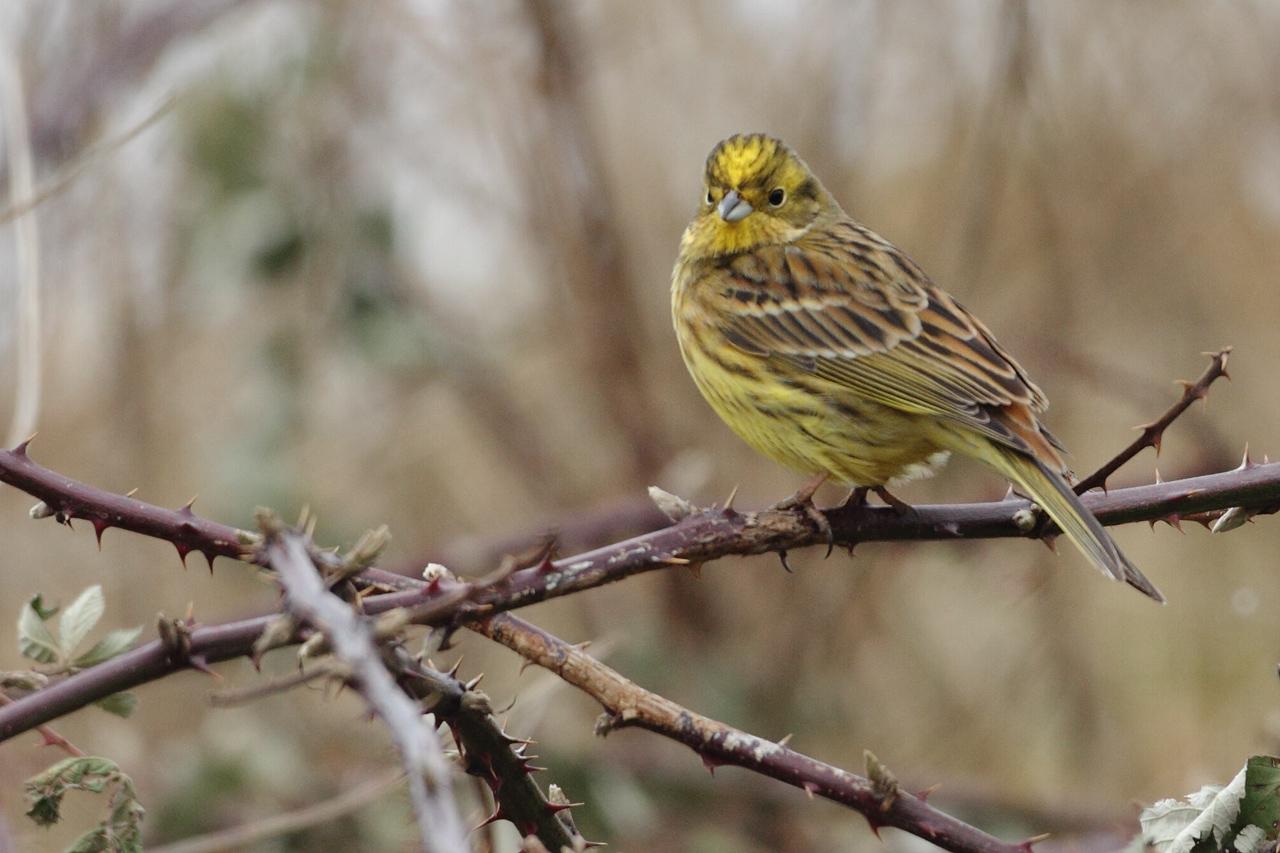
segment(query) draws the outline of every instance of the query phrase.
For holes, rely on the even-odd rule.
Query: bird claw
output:
[[[824,538],[828,547],[824,559],[832,553],[835,542],[834,532],[826,516],[813,502],[813,495],[826,479],[827,475],[823,474],[814,477],[803,485],[796,493],[773,506],[772,509],[781,511],[800,510],[815,529],[818,534]],[[785,551],[782,555],[783,566],[790,572],[790,568],[786,561]]]

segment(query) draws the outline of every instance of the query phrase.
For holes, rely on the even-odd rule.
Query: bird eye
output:
[[[712,192],[709,188],[706,193],[705,199],[705,203],[709,206],[714,204],[714,200]]]
[[[771,206],[778,207],[782,205],[786,199],[786,193],[784,189],[780,187],[774,189],[769,193],[768,200]]]

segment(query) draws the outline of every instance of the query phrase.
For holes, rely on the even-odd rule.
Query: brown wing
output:
[[[1003,443],[1042,457],[1061,468],[1056,442],[1039,425],[1035,415],[1047,408],[1047,399],[981,323],[932,282],[912,262],[880,237],[851,222],[841,222],[794,244],[762,249],[731,259],[726,270],[730,273],[721,295],[722,332],[737,348],[764,357],[784,358],[806,370],[865,397],[901,410],[960,421]]]

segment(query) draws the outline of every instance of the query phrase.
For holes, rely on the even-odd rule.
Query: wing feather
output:
[[[737,348],[759,356],[783,359],[854,393],[898,409],[960,421],[1004,443],[1026,450],[1052,438],[1042,431],[1034,414],[1047,408],[1047,399],[980,321],[927,279],[923,272],[887,242],[859,226],[844,222],[785,246],[763,248],[731,259],[728,268],[732,282],[719,313],[722,334]]]

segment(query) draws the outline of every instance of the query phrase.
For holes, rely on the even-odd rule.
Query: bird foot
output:
[[[872,489],[878,497],[888,505],[894,509],[897,514],[901,516],[914,515],[916,510],[909,504],[890,493],[885,487],[881,486]]]
[[[818,533],[823,536],[828,546],[825,557],[829,557],[834,547],[834,532],[825,514],[814,505],[813,497],[818,488],[826,481],[828,474],[816,475],[804,484],[792,495],[774,505],[772,509],[782,511],[801,510]],[[791,571],[784,560],[784,567]]]

